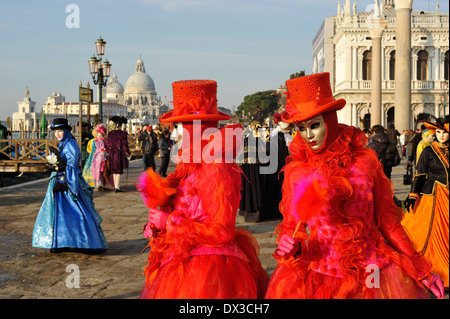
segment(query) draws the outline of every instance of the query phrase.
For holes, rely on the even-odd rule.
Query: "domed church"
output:
[[[157,124],[160,116],[168,111],[168,107],[162,99],[158,97],[153,79],[146,73],[144,63],[140,56],[136,64],[135,71],[128,79],[126,82],[125,88],[118,82],[117,75],[114,73],[106,89],[106,96],[109,101],[113,101],[128,106],[128,119],[138,119],[144,122]]]

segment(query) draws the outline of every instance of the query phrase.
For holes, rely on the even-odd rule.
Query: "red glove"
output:
[[[445,294],[444,290],[444,286],[443,282],[439,276],[433,273],[431,275],[431,280],[428,280],[428,278],[421,280],[422,284],[423,284],[439,299],[443,299]]]
[[[299,242],[295,239],[288,235],[284,234],[281,238],[279,242],[278,248],[277,248],[275,253],[279,256],[283,256],[291,254],[295,254],[299,249]]]

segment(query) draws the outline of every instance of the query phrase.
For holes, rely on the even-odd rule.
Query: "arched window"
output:
[[[390,107],[387,113],[387,120],[386,120],[388,124],[386,127],[389,127],[390,124],[394,124],[395,120],[395,107],[391,107],[391,109]]]
[[[395,80],[395,54],[396,54],[395,50],[393,51],[392,51],[390,55],[389,68],[389,80]]]
[[[449,65],[449,50],[447,50],[445,54],[444,67],[444,79],[448,81],[449,79],[449,72],[450,74]]]
[[[427,72],[428,56],[428,52],[424,50],[422,50],[418,52],[417,69],[417,80],[426,81],[427,79]]]
[[[371,80],[372,70],[372,52],[371,50],[369,51],[365,51],[363,54],[363,65],[362,69],[363,73],[363,80]]]

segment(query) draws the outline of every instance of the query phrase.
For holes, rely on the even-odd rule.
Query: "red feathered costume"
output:
[[[141,298],[192,299],[237,298],[241,299],[256,298],[263,298],[268,278],[258,259],[259,247],[254,237],[248,231],[235,229],[235,219],[240,199],[241,179],[239,167],[235,163],[226,161],[224,155],[231,151],[225,147],[225,129],[220,130],[223,140],[199,140],[194,137],[196,128],[203,132],[209,128],[217,128],[217,122],[220,116],[228,117],[218,112],[216,103],[203,103],[202,100],[215,101],[216,82],[193,80],[174,83],[174,110],[162,118],[163,122],[174,121],[183,123],[183,146],[180,152],[190,146],[188,159],[181,157],[182,162],[177,165],[176,170],[165,179],[159,178],[151,169],[139,178],[139,187],[147,206],[171,213],[165,230],[155,231],[149,243],[151,247],[145,272],[146,279],[140,295]],[[205,148],[223,151],[213,162],[206,162],[194,155],[204,153]],[[191,122],[198,119],[208,121],[197,124]],[[237,147],[235,140],[229,148]],[[180,109],[180,101],[186,102]],[[216,132],[214,139],[218,137]]]
[[[289,235],[299,242],[300,248],[287,255],[274,254],[278,264],[271,278],[266,294],[266,298],[298,298],[305,299],[354,298],[424,298],[428,296],[420,280],[430,277],[430,264],[416,252],[400,223],[402,212],[393,203],[393,184],[384,174],[379,160],[372,150],[364,148],[366,137],[361,130],[337,123],[336,108],[342,108],[345,102],[329,100],[317,94],[317,99],[302,109],[302,102],[289,98],[284,121],[303,121],[321,114],[326,124],[327,134],[323,145],[319,151],[313,151],[299,133],[289,147],[291,154],[284,169],[283,199],[279,205],[284,219],[277,227],[278,242],[283,235]],[[318,91],[322,94],[329,89],[329,80],[324,73],[290,81],[308,81],[297,84],[302,88],[306,87],[314,92],[301,92],[301,98],[306,99]],[[289,92],[293,92],[297,83],[287,82]]]

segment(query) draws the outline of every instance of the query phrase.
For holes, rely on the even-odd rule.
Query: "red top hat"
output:
[[[172,83],[173,91],[173,99],[174,109],[161,117],[161,122],[191,122],[195,120],[210,121],[230,120],[230,116],[224,113],[218,111],[216,94],[217,92],[217,82],[212,80],[185,80]]]
[[[286,81],[288,91],[286,107],[286,112],[283,113],[282,120],[287,123],[302,121],[330,111],[342,109],[346,103],[345,99],[334,100],[332,93],[330,82],[330,77],[329,73],[320,73],[301,77]]]

